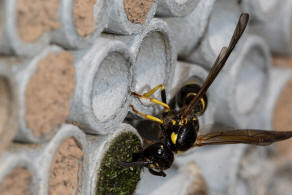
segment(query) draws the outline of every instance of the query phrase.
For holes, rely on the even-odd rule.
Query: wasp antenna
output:
[[[220,52],[206,79],[198,93],[192,100],[184,109],[181,116],[183,118],[190,114],[193,108],[200,100],[206,92],[222,69],[231,53],[247,26],[249,18],[249,14],[245,13],[242,13],[239,19],[230,42],[228,47],[223,47]]]
[[[118,165],[125,168],[134,167],[142,167],[148,164],[149,163],[145,163],[144,161],[138,161],[134,162],[118,162]]]

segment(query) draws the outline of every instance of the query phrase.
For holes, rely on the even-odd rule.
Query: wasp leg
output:
[[[136,96],[141,99],[142,98],[147,99],[152,102],[154,103],[162,106],[165,107],[165,112],[168,112],[170,109],[169,105],[161,101],[154,98],[149,97],[135,93],[136,92],[133,92],[130,94]]]
[[[143,96],[148,97],[149,97],[154,93],[160,88],[161,88],[161,99],[163,103],[167,104],[166,99],[166,95],[165,88],[164,84],[161,84],[155,87],[149,91],[143,94]]]
[[[150,168],[148,168],[149,172],[153,175],[158,176],[166,177],[166,175],[163,171],[159,171],[159,172],[154,170]]]
[[[160,119],[151,115],[145,114],[136,110],[133,105],[130,105],[130,106],[133,111],[134,112],[146,119],[156,122],[161,123],[159,124],[163,124],[163,120]]]

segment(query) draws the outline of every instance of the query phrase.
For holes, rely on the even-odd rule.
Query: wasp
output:
[[[164,170],[170,168],[174,160],[174,154],[184,152],[194,147],[199,147],[208,145],[225,144],[240,144],[238,143],[259,145],[263,146],[272,144],[274,142],[281,141],[292,137],[292,132],[286,131],[272,131],[248,129],[237,129],[225,131],[225,130],[210,133],[203,135],[198,135],[199,129],[199,124],[198,117],[202,115],[205,111],[208,103],[206,92],[226,63],[227,60],[245,30],[250,16],[246,13],[242,13],[240,16],[229,45],[222,48],[205,81],[201,86],[195,83],[188,83],[179,90],[177,101],[179,109],[171,109],[166,100],[166,94],[164,84],[159,85],[142,95],[132,92],[133,95],[140,99],[146,99],[165,108],[160,118],[142,113],[137,110],[131,104],[131,110],[146,119],[154,121],[160,124],[160,130],[162,134],[160,142],[155,143],[150,145],[141,152],[134,154],[131,162],[119,162],[120,166],[125,167],[131,167],[138,166],[148,168],[151,174],[166,177]],[[154,93],[160,89],[161,95],[161,101],[150,97]]]

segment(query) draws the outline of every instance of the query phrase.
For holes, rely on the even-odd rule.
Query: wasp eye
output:
[[[163,151],[162,147],[161,149],[160,147],[157,151],[158,156],[159,155],[162,155]]]

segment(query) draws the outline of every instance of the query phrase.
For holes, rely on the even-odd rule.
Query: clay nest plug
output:
[[[99,172],[97,177],[96,194],[133,194],[136,188],[137,183],[140,179],[141,167],[136,167],[130,170],[129,168],[124,168],[119,165],[118,166],[118,162],[130,162],[132,159],[132,154],[142,151],[141,141],[138,136],[131,132],[122,133],[113,139],[103,157],[101,161]]]

